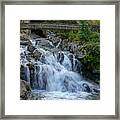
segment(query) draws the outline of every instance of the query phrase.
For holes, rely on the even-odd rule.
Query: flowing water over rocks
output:
[[[20,73],[21,78],[29,83],[32,89],[31,96],[29,99],[38,100],[44,99],[45,100],[62,99],[66,99],[70,100],[75,99],[73,100],[90,99],[99,99],[99,93],[100,93],[99,89],[99,85],[96,84],[85,80],[84,79],[80,74],[81,72],[81,65],[80,61],[76,58],[74,54],[73,54],[68,51],[63,51],[58,47],[61,43],[61,39],[57,39],[58,43],[55,43],[55,36],[53,33],[52,35],[49,33],[47,38],[41,38],[38,36],[31,36],[29,40],[30,41],[27,41],[21,40],[20,51],[20,59],[21,69],[20,67],[21,75]],[[53,40],[50,40],[54,38],[54,43]]]

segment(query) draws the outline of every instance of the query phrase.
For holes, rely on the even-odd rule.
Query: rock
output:
[[[35,34],[43,38],[46,38],[46,36],[43,30],[39,29],[33,29],[32,31],[31,29],[31,34]]]
[[[84,87],[83,90],[84,91],[90,93],[91,91],[90,87],[85,83],[84,82],[82,86]]]
[[[21,33],[20,36],[20,40],[23,41],[27,41],[31,38],[25,33]]]
[[[29,99],[30,100],[41,100],[46,97],[40,93],[31,92]]]
[[[72,66],[72,70],[75,72],[76,72],[80,73],[81,69],[81,65],[80,61],[76,59],[74,53],[73,55],[72,53],[68,55],[69,58],[71,62]]]
[[[26,82],[27,80],[27,67],[26,67],[22,65],[21,64],[20,71],[20,78],[25,80]]]
[[[23,39],[25,40],[20,40],[20,45],[27,46],[28,45],[32,45],[31,41],[28,39]]]
[[[68,81],[68,77],[66,78],[65,76],[65,79],[63,83],[64,83],[64,91],[63,89],[64,93],[66,91],[68,91],[68,85],[69,87]]]
[[[28,69],[34,69],[34,64],[31,62],[28,64],[26,65],[30,68]]]
[[[27,41],[20,41],[20,45],[24,45],[25,46],[29,45],[29,42]]]
[[[35,58],[35,60],[40,60],[40,58],[42,54],[42,53],[37,50],[36,49],[33,53],[33,58]]]
[[[78,46],[74,43],[70,43],[72,42],[68,43],[67,49],[69,49],[67,50],[74,54],[78,51]]]
[[[47,84],[47,73],[45,72],[43,72],[42,77],[43,81],[42,90],[46,90]]]
[[[100,93],[100,90],[98,89],[93,88],[94,92],[99,93]]]
[[[69,51],[68,46],[69,40],[68,39],[64,39],[61,41],[61,45],[60,43],[59,48],[63,51]]]
[[[35,49],[35,47],[29,44],[27,48],[27,49],[29,52],[33,52]]]
[[[72,53],[68,55],[68,58],[70,59],[72,66],[72,70],[73,68],[73,59],[74,55]]]
[[[40,47],[41,47],[54,48],[54,44],[53,46],[52,42],[45,38],[37,38],[36,41],[36,45]]]
[[[77,88],[77,84],[73,81],[71,77],[67,76],[65,76],[63,84],[64,84],[63,91],[66,92],[64,91],[76,92]]]
[[[84,51],[77,50],[79,51],[76,52],[76,56],[78,60],[80,60],[85,57],[86,53],[85,49]]]
[[[64,54],[61,52],[59,52],[57,56],[58,63],[59,61],[60,63],[61,65],[64,60]]]
[[[21,33],[20,36],[20,45],[26,45],[24,46],[31,45],[32,45],[31,40],[30,42],[30,37],[26,34],[25,33]]]
[[[24,80],[20,80],[20,96],[21,100],[27,100],[28,99],[31,92],[31,88],[29,83]]]
[[[36,89],[38,86],[38,78],[39,66],[38,66],[34,63],[30,62],[30,63],[26,65],[29,67],[30,77],[30,85],[32,89]]]
[[[46,62],[45,57],[46,56],[42,54],[40,58],[40,60],[44,65]]]
[[[55,46],[58,48],[62,40],[58,37],[53,37],[55,38],[51,38],[50,40],[53,44]],[[59,45],[58,46],[58,44],[59,44]]]
[[[30,62],[31,60],[31,53],[28,53],[26,56],[26,60]]]
[[[76,72],[80,73],[81,71],[81,64],[79,60],[75,59],[75,64],[73,68],[73,71]]]

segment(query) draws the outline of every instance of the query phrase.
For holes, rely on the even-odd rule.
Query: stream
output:
[[[20,63],[23,67],[24,65],[22,72],[24,72],[24,80],[26,80],[30,85],[32,89],[32,91],[31,95],[33,99],[40,100],[58,100],[62,99],[71,100],[89,100],[96,99],[94,100],[100,99],[100,86],[92,82],[86,80],[82,77],[80,73],[81,71],[81,64],[74,55],[68,51],[60,51],[59,47],[61,40],[59,40],[57,44],[53,44],[53,42],[49,39],[50,35],[46,38],[42,38],[38,36],[31,35],[30,40],[31,45],[29,45],[29,46],[25,44],[25,41],[21,41],[20,48]]]

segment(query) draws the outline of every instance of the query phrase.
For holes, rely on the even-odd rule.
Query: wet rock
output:
[[[57,49],[60,45],[62,40],[62,39],[58,37],[53,37],[55,38],[51,38],[50,40]]]
[[[36,41],[36,45],[43,48],[43,47],[50,48],[54,48],[54,44],[53,46],[52,42],[45,38],[37,38]]]
[[[83,83],[82,87],[83,85],[83,91],[90,93],[91,91],[90,87],[85,83]]]
[[[30,62],[31,60],[31,54],[30,53],[26,55],[26,60]]]
[[[47,73],[45,72],[43,72],[42,77],[43,81],[42,90],[46,90],[47,84]]]
[[[34,89],[35,79],[36,81],[35,76],[36,75],[35,71],[36,73],[35,69],[36,71],[35,66],[31,61],[30,63],[26,65],[29,67],[30,77],[30,85],[32,89]]]
[[[24,80],[20,80],[20,96],[21,100],[27,100],[29,97],[31,92],[31,88],[29,83]]]
[[[100,90],[93,88],[93,91],[97,93],[100,93]]]
[[[20,41],[20,45],[24,45],[25,46],[29,45],[29,41]]]
[[[45,57],[46,56],[42,54],[40,58],[41,63],[45,64],[46,62]]]
[[[35,49],[35,47],[31,45],[28,45],[27,49],[29,52],[33,52]]]
[[[68,55],[69,58],[71,62],[72,66],[72,70],[75,72],[76,72],[80,73],[81,69],[81,65],[80,61],[76,59],[74,53],[73,55],[72,53]]]
[[[61,52],[59,52],[57,56],[58,63],[59,61],[60,63],[61,65],[64,60],[64,54]]]
[[[40,60],[40,58],[42,54],[42,53],[37,50],[36,49],[33,53],[33,58],[35,58],[35,60]]]
[[[63,83],[64,85],[64,92],[67,91],[68,91],[68,86],[69,88],[68,79],[70,78],[66,76]]]
[[[67,39],[63,39],[61,42],[61,44],[59,46],[60,49],[64,51],[69,51],[68,46],[69,40]]]
[[[34,64],[32,62],[26,65],[30,68],[28,69],[34,69]]]
[[[73,54],[69,54],[68,56],[71,62],[73,62]]]
[[[79,62],[76,58],[75,61],[75,66],[73,67],[73,71],[76,72],[80,73],[81,71],[81,65],[80,60]]]
[[[65,49],[71,53],[75,54],[78,50],[78,45],[74,43],[70,42],[66,42],[62,45],[65,46],[64,48],[67,48]],[[64,44],[65,44],[66,45],[64,45]]]
[[[65,76],[63,84],[64,84],[63,91],[66,92],[64,91],[76,92],[77,88],[77,84],[73,81],[71,77],[67,76]]]
[[[70,60],[72,65],[72,70],[73,68],[74,65],[73,64],[74,59],[74,55],[73,54],[69,54],[68,56]]]
[[[21,52],[23,53],[20,53],[21,60],[24,60],[26,56],[26,52]]]
[[[25,80],[26,82],[27,80],[27,68],[25,66],[21,65],[20,70],[20,78]]]

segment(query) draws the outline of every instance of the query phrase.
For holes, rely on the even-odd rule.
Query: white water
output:
[[[33,92],[33,96],[35,96],[34,99],[38,99],[39,101],[39,99],[44,100],[64,100],[62,99],[67,100],[83,100],[90,99],[91,98],[92,100],[92,94],[91,93],[83,92],[84,91],[72,92],[67,91],[65,92],[57,91],[53,91],[47,92],[49,91],[36,90],[31,91]]]
[[[33,39],[31,41],[33,45],[42,55],[44,59],[44,61],[41,60],[41,56],[39,61],[35,61],[31,56],[30,61],[27,60],[27,56],[31,52],[27,51],[27,47],[21,46],[20,50],[21,52],[21,61],[20,59],[21,65],[23,65],[27,69],[26,73],[25,73],[27,77],[27,81],[30,83],[32,83],[33,94],[35,95],[37,94],[39,100],[40,95],[41,95],[45,96],[41,99],[86,99],[87,97],[88,96],[93,94],[94,93],[95,93],[93,89],[98,89],[100,88],[93,85],[93,84],[84,80],[80,74],[72,70],[76,68],[75,60],[76,62],[77,60],[73,54],[73,63],[71,61],[68,55],[70,55],[66,52],[61,51],[59,52],[53,53],[44,49],[45,48],[41,48],[34,42],[37,42]],[[27,64],[30,64],[34,65],[34,73],[32,79],[30,77],[30,70]],[[50,41],[50,45],[52,45],[53,47],[53,45]]]

